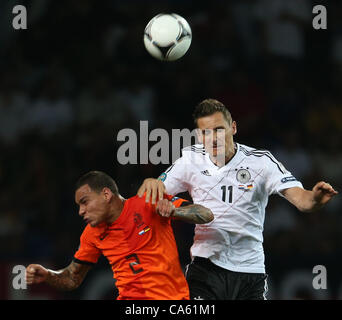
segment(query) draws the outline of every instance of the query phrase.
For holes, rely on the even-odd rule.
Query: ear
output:
[[[102,192],[106,201],[110,201],[113,196],[113,194],[111,190],[109,188],[105,187],[106,188],[103,188]]]
[[[237,125],[236,121],[233,121],[231,126],[232,130],[232,135],[235,135],[237,132]]]

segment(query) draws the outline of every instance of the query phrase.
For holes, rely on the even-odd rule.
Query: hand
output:
[[[335,190],[333,188],[330,184],[323,181],[320,181],[322,182],[318,182],[312,189],[313,193],[313,197],[315,202],[320,206],[324,205],[329,201],[336,195],[339,193]]]
[[[137,195],[141,198],[146,191],[146,193],[145,200],[147,204],[150,200],[151,195],[152,197],[152,205],[156,204],[156,199],[158,194],[158,200],[162,200],[163,199],[166,192],[164,183],[160,180],[152,178],[147,178],[140,187],[137,193]]]
[[[172,202],[166,199],[162,199],[164,200],[159,200],[156,207],[156,210],[158,214],[164,217],[170,217],[173,213],[175,209],[175,207]]]
[[[37,284],[43,282],[47,279],[49,272],[47,269],[40,265],[36,264],[30,264],[26,269],[26,283],[29,285],[33,284]]]

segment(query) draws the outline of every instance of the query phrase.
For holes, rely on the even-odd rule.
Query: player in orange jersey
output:
[[[210,222],[213,218],[212,212],[203,206],[192,204],[185,200],[167,195],[155,205],[146,203],[144,199],[136,196],[125,200],[119,193],[114,180],[105,173],[97,171],[91,171],[80,178],[76,185],[75,200],[79,207],[79,214],[87,224],[80,238],[80,246],[69,266],[59,271],[54,271],[37,264],[30,264],[26,269],[26,278],[27,284],[32,284],[45,282],[56,288],[70,290],[77,288],[81,283],[89,270],[97,261],[102,254],[107,258],[112,268],[119,294],[118,300],[174,300],[189,299],[189,289],[181,268],[175,240],[171,225],[170,217],[198,224]]]

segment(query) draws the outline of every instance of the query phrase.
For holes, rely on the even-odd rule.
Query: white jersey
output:
[[[208,258],[215,264],[221,267],[232,271],[254,273],[265,273],[263,242],[263,230],[265,215],[265,210],[269,195],[277,193],[282,196],[280,191],[292,187],[303,187],[301,183],[286,170],[280,162],[276,160],[270,152],[265,150],[258,150],[236,143],[236,152],[232,159],[224,166],[219,168],[209,159],[209,154],[205,152],[203,145],[193,145],[182,150],[182,157],[177,160],[159,177],[165,184],[167,193],[175,195],[179,193],[188,191],[192,198],[194,203],[199,204],[211,209],[214,215],[214,220],[210,223],[196,225],[195,230],[194,242],[191,248],[191,257],[198,256]]]

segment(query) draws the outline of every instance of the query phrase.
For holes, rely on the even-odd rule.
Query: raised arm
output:
[[[28,285],[36,284],[44,282],[57,289],[64,290],[74,290],[81,284],[85,277],[91,266],[77,263],[73,261],[69,266],[63,269],[56,271],[48,269],[38,264],[30,264],[26,269],[26,281]]]
[[[331,185],[325,182],[321,181],[316,184],[311,191],[303,189],[298,187],[294,187],[283,190],[282,193],[288,201],[297,207],[299,211],[306,212],[312,212],[317,210],[324,206],[328,202],[339,193],[333,189]]]
[[[157,213],[158,213],[162,216],[167,217],[171,216],[178,220],[181,220],[190,223],[200,224],[204,224],[210,222],[215,218],[211,210],[201,205],[195,204],[190,204],[186,206],[175,208],[172,202],[166,199],[158,201],[156,208]]]

